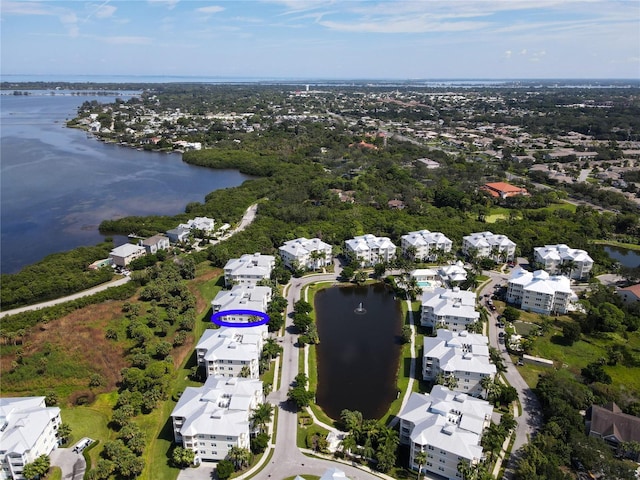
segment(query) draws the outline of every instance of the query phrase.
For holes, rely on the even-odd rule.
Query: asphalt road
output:
[[[81,480],[83,479],[86,467],[86,462],[82,454],[74,453],[71,448],[57,448],[50,454],[51,465],[60,467],[62,471],[62,480]]]
[[[507,370],[504,375],[509,384],[517,390],[522,409],[521,415],[515,419],[518,423],[515,434],[515,439],[507,465],[504,478],[511,479],[513,475],[518,455],[517,451],[528,442],[530,437],[537,432],[541,425],[541,409],[538,399],[522,377],[508,354],[504,343],[500,343],[498,333],[503,330],[497,327],[497,313],[489,311],[488,328],[489,344],[501,352]],[[487,293],[492,294],[496,284],[506,284],[509,275],[490,271],[482,274],[490,276],[490,280],[478,292],[479,296]]]

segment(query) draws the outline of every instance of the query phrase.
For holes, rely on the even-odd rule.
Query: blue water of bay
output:
[[[152,153],[101,142],[89,136],[82,130],[67,128],[64,123],[75,116],[77,108],[85,101],[111,102],[115,98],[102,96],[53,94],[40,91],[24,96],[2,95],[0,101],[0,267],[1,273],[11,273],[52,253],[69,250],[79,246],[96,244],[105,238],[97,231],[102,220],[134,215],[172,215],[181,213],[189,202],[202,201],[208,192],[239,185],[249,177],[234,170],[214,170],[183,163],[179,153]]]

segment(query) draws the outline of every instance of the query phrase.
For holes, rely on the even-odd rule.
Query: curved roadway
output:
[[[500,343],[498,334],[501,330],[496,326],[498,313],[488,311],[488,335],[490,345],[500,351],[507,369],[504,375],[508,383],[517,390],[521,406],[520,416],[515,417],[518,423],[515,433],[515,439],[507,465],[504,478],[512,478],[518,456],[518,450],[529,441],[531,435],[535,434],[541,425],[541,411],[539,401],[531,389],[526,383],[513,363],[504,343]],[[489,276],[490,280],[477,291],[480,298],[486,292],[493,295],[495,285],[507,283],[508,275],[491,271],[484,271],[483,274]]]
[[[343,471],[353,480],[373,479],[377,480],[381,477],[343,463],[308,457],[304,455],[296,445],[297,421],[296,408],[287,401],[287,393],[289,388],[298,372],[298,360],[299,350],[296,345],[297,335],[293,334],[294,329],[292,321],[293,306],[301,297],[301,292],[306,286],[314,283],[327,281],[332,282],[336,281],[339,274],[339,268],[336,273],[311,275],[301,278],[292,279],[288,287],[286,297],[288,301],[286,321],[286,332],[284,336],[279,338],[284,349],[281,356],[282,364],[282,370],[280,388],[268,396],[268,400],[273,404],[279,407],[276,440],[273,456],[259,474],[260,479],[272,478],[276,480],[280,480],[292,475],[308,474],[321,476],[328,468],[336,467]]]

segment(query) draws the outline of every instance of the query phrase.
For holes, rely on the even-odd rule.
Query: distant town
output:
[[[532,82],[515,85],[248,84],[244,85],[166,84],[142,85],[110,103],[85,100],[67,126],[84,130],[93,139],[144,151],[180,152],[184,162],[214,169],[236,169],[253,177],[238,187],[214,191],[179,215],[104,219],[99,231],[128,238],[53,256],[2,279],[0,479],[71,478],[107,479],[223,479],[232,478],[315,479],[636,479],[640,466],[640,87],[562,86]],[[329,416],[319,393],[327,379],[326,323],[351,321],[347,313],[334,319],[322,315],[320,291],[341,288],[345,310],[363,320],[361,331],[383,322],[394,325],[392,364],[397,364],[392,399],[378,399],[386,414],[369,419],[355,406],[370,400],[355,392],[338,415]],[[345,359],[341,367],[355,377],[371,366],[357,362],[367,345],[345,335],[330,356]],[[355,298],[380,286],[399,314],[385,317]],[[26,95],[31,85],[2,85],[5,94]],[[82,91],[78,85],[47,86],[53,95]],[[215,325],[212,316],[232,326]]]

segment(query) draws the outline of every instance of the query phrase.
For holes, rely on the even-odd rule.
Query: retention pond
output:
[[[375,284],[361,287],[333,287],[319,291],[315,296],[315,310],[320,343],[317,347],[318,372],[317,403],[331,418],[338,419],[343,409],[359,410],[365,418],[381,418],[397,395],[396,381],[401,347],[400,341],[402,320],[401,304],[383,284]]]

